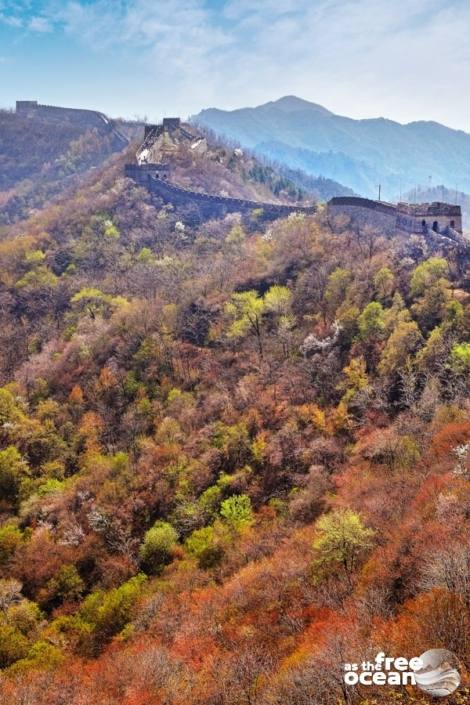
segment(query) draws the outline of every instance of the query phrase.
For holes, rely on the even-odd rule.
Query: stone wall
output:
[[[39,104],[35,101],[16,101],[16,113],[21,114],[32,115],[46,118],[53,121],[60,121],[69,120],[76,123],[81,124],[85,127],[93,127],[113,133],[114,136],[119,142],[122,147],[128,144],[128,140],[116,127],[112,121],[108,119],[106,115],[98,111],[76,108],[69,108]]]
[[[164,202],[171,203],[176,206],[196,205],[204,217],[220,217],[231,212],[248,212],[258,209],[262,209],[265,216],[278,217],[283,217],[295,212],[303,212],[312,215],[315,211],[314,207],[293,206],[254,201],[243,199],[218,196],[194,191],[182,188],[152,175],[149,179],[149,188],[151,192],[161,198]]]
[[[167,181],[167,172],[163,169],[158,172],[155,164],[141,165],[128,164],[125,168],[125,175],[148,189],[155,196],[162,199],[164,203],[169,203],[177,207],[189,207],[199,214],[201,218],[205,219],[222,217],[228,213],[236,212],[247,213],[257,209],[262,209],[264,217],[271,218],[284,217],[295,212],[300,212],[312,215],[316,210],[314,206],[296,206],[268,203],[242,199],[219,196],[194,191],[178,186]]]
[[[413,204],[400,203],[396,205],[357,197],[335,197],[328,202],[328,216],[330,224],[334,228],[344,226],[344,217],[348,218],[352,224],[361,229],[368,226],[388,234],[400,230],[410,233],[426,233],[431,228],[436,232],[446,234],[450,230],[462,234],[462,218],[460,206],[445,203]]]
[[[388,234],[393,233],[396,229],[397,212],[396,207],[391,204],[355,197],[334,197],[328,203],[327,209],[329,224],[335,229],[343,224],[343,220],[346,218],[361,229],[367,226]]]
[[[180,128],[181,122],[180,118],[164,118],[163,121],[162,125],[163,129],[169,130],[170,131],[175,130]]]

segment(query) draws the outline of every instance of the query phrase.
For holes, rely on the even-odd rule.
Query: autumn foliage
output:
[[[350,228],[332,234],[322,213],[267,223],[260,213],[243,219],[233,215],[195,228],[183,223],[184,214],[150,201],[148,194],[123,178],[118,164],[111,164],[59,202],[6,230],[0,243],[0,377],[0,701],[6,705],[82,705],[94,702],[109,705],[322,705],[430,703],[417,689],[346,689],[340,665],[372,656],[379,650],[411,658],[432,647],[449,648],[470,669],[470,409],[468,401],[470,319],[468,250],[457,246],[436,250],[422,237],[364,237]],[[445,702],[462,705],[470,696],[464,687]]]

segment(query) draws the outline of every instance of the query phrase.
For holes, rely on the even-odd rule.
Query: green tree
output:
[[[325,291],[325,299],[327,302],[332,313],[334,313],[340,305],[347,297],[347,290],[352,279],[352,273],[344,268],[338,267],[329,275]]]
[[[250,524],[253,518],[250,498],[246,495],[233,495],[222,502],[220,512],[221,515],[232,528],[239,529]]]
[[[244,241],[246,237],[246,235],[243,229],[240,224],[235,224],[231,229],[225,239],[225,241],[228,245],[233,246],[239,248]]]
[[[0,528],[0,566],[5,565],[15,552],[17,548],[21,545],[23,538],[22,532],[13,524],[6,524]]]
[[[46,258],[45,253],[39,249],[34,250],[26,252],[25,257],[25,263],[31,268],[43,264]]]
[[[415,269],[411,277],[410,290],[413,297],[422,296],[426,291],[448,275],[449,267],[446,259],[439,257],[432,257],[418,265]]]
[[[93,628],[91,634],[95,651],[99,649],[124,628],[131,618],[146,579],[145,575],[140,574],[129,580],[118,587],[107,592],[99,591],[90,594],[83,602],[78,615]]]
[[[217,485],[212,485],[201,494],[198,500],[198,504],[202,511],[204,516],[208,519],[212,518],[216,514],[222,499],[222,489]]]
[[[395,283],[395,276],[389,267],[383,267],[374,274],[374,284],[378,297],[383,301],[387,300],[392,295]]]
[[[450,359],[450,365],[452,370],[458,374],[462,375],[466,375],[470,374],[470,343],[464,342],[454,344],[451,350]]]
[[[15,446],[9,446],[4,450],[0,451],[0,498],[14,504],[17,501],[21,485],[24,480],[29,477],[30,473],[28,465]]]
[[[369,388],[369,381],[366,369],[366,363],[364,357],[353,358],[347,366],[342,370],[348,381],[343,385],[339,385],[346,388],[342,400],[349,408],[352,406],[356,397],[362,393],[366,393]]]
[[[430,333],[425,344],[418,352],[416,358],[419,370],[423,372],[437,371],[440,365],[446,361],[449,353],[448,345],[444,334],[443,325],[434,328]]]
[[[233,294],[229,303],[226,304],[225,311],[232,321],[228,331],[228,336],[235,338],[244,337],[249,333],[255,336],[257,343],[260,357],[263,357],[262,326],[262,318],[265,311],[265,303],[255,290],[250,290]]]
[[[178,538],[178,534],[170,523],[162,521],[157,521],[152,528],[147,531],[139,551],[140,559],[142,565],[147,572],[152,573],[157,573],[170,561],[171,553],[177,542]]]
[[[77,292],[71,299],[71,304],[73,308],[81,312],[85,312],[93,319],[99,314],[104,313],[109,303],[110,297],[97,288],[90,287],[86,287]]]
[[[382,375],[390,375],[404,367],[410,355],[415,352],[422,342],[423,338],[415,321],[405,321],[398,324],[389,338],[382,354],[379,366],[379,370]]]
[[[197,561],[200,568],[207,569],[217,566],[222,560],[224,553],[224,536],[218,524],[214,526],[208,526],[193,531],[186,541],[186,548],[189,554],[193,556]]]
[[[119,231],[112,221],[108,220],[107,219],[104,223],[104,237],[111,239],[119,239],[120,235]]]
[[[63,602],[79,600],[84,591],[85,587],[84,583],[79,574],[75,566],[70,564],[66,564],[61,566],[57,572],[47,585],[47,589],[53,601]]]
[[[278,315],[288,315],[289,313],[292,301],[292,293],[288,287],[273,284],[264,296],[264,300],[266,309]]]
[[[316,537],[313,544],[316,555],[314,565],[322,571],[334,571],[341,568],[350,584],[352,574],[356,567],[361,553],[373,546],[374,531],[363,524],[360,515],[349,509],[339,509],[323,516],[316,522]]]
[[[20,659],[24,658],[27,654],[29,649],[29,643],[27,638],[17,629],[10,625],[5,624],[0,626],[0,668],[5,668],[9,666]]]
[[[4,426],[6,424],[14,424],[25,419],[24,411],[21,406],[21,405],[10,390],[5,387],[0,387],[0,426]]]
[[[17,288],[33,293],[39,290],[46,295],[50,295],[52,291],[57,285],[59,281],[56,275],[46,266],[41,266],[31,270],[18,280],[16,284]]]
[[[23,599],[18,602],[11,605],[7,611],[6,615],[7,623],[13,626],[26,636],[28,636],[32,633],[35,632],[43,616],[37,603],[31,601],[26,599]]]
[[[213,445],[224,453],[228,465],[235,466],[248,462],[251,453],[250,440],[250,436],[245,422],[241,421],[237,423],[229,426],[221,422],[214,423],[214,433],[212,441]]]
[[[85,287],[75,294],[71,299],[71,305],[73,310],[79,313],[87,313],[93,320],[99,315],[109,315],[115,310],[124,306],[128,303],[125,298],[118,296],[114,297],[104,293],[99,289],[92,287]]]
[[[363,310],[358,319],[359,336],[363,341],[376,340],[380,339],[384,333],[385,325],[385,315],[382,305],[378,302],[372,301]]]
[[[53,669],[60,665],[64,660],[65,656],[59,648],[46,641],[40,640],[33,644],[26,657],[16,662],[11,670],[14,675],[18,677],[19,675],[32,669],[37,670],[46,670]]]
[[[428,287],[419,299],[412,305],[411,309],[422,330],[426,332],[430,331],[442,322],[445,317],[448,310],[449,299],[450,293],[448,288],[448,284],[444,279]]]
[[[228,337],[244,337],[249,334],[253,334],[257,342],[259,356],[263,358],[263,319],[266,313],[271,312],[277,318],[278,330],[281,332],[292,327],[292,318],[290,312],[292,293],[286,286],[272,285],[262,298],[255,290],[235,293],[225,307],[225,311],[230,321],[228,332]]]

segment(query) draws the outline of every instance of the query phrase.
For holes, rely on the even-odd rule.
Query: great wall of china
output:
[[[144,165],[130,164],[125,166],[125,175],[145,187],[154,195],[161,199],[165,203],[181,207],[194,207],[202,218],[215,218],[222,217],[228,213],[238,212],[247,213],[261,208],[265,217],[270,218],[284,217],[295,212],[300,212],[312,215],[315,211],[315,206],[295,206],[219,196],[187,189],[170,182],[161,176],[161,171],[153,165]]]
[[[329,221],[333,228],[343,217],[360,229],[367,227],[389,234],[399,231],[415,234],[424,234],[434,237],[439,236],[458,241],[462,240],[462,214],[460,206],[439,202],[415,204],[403,203],[394,204],[357,197],[334,197],[328,202],[327,209]]]
[[[160,125],[146,125],[144,139],[137,152],[135,163],[125,165],[125,174],[165,203],[184,208],[187,212],[188,220],[193,220],[222,217],[230,212],[251,213],[256,210],[262,210],[264,218],[271,219],[297,212],[314,215],[317,206],[279,204],[210,194],[185,188],[171,182],[169,165],[152,159],[152,146],[161,138],[177,132],[186,140],[199,140],[181,122],[179,118],[166,118]],[[400,231],[412,234],[422,234],[469,244],[462,236],[462,215],[460,206],[440,202],[416,204],[402,203],[395,204],[358,197],[334,197],[327,203],[327,218],[332,228],[343,227],[344,221],[359,230],[367,227],[388,234]],[[99,111],[46,105],[30,101],[16,101],[16,113],[25,116],[36,116],[58,121],[66,119],[111,133],[121,149],[129,145],[129,140],[117,127],[115,122]]]
[[[33,116],[46,118],[50,120],[61,121],[66,119],[78,123],[82,124],[87,127],[94,127],[105,131],[112,134],[122,149],[128,145],[129,141],[116,126],[113,120],[111,120],[104,114],[98,111],[78,108],[67,108],[40,104],[36,101],[16,101],[16,114],[24,116]]]
[[[222,217],[229,213],[237,212],[249,214],[256,210],[261,210],[265,219],[274,219],[298,212],[308,214],[316,213],[316,206],[279,204],[217,195],[197,191],[181,187],[170,181],[170,168],[168,164],[153,161],[151,151],[154,144],[163,135],[172,136],[177,132],[180,137],[196,145],[201,139],[192,134],[182,125],[179,118],[166,118],[161,125],[151,125],[146,127],[143,143],[139,148],[136,155],[136,163],[125,165],[125,174],[147,189],[165,203],[185,208],[189,211],[188,218],[195,221],[202,219]]]
[[[153,153],[153,147],[166,137],[170,137],[176,133],[185,140],[193,141],[198,139],[180,123],[179,118],[167,118],[159,125],[146,126],[144,140],[136,153],[136,163],[126,165],[125,173],[164,202],[179,206],[192,207],[202,218],[220,217],[230,212],[249,212],[260,208],[266,218],[283,217],[293,212],[316,213],[316,206],[285,205],[270,203],[264,203],[203,193],[183,188],[170,181],[170,167]],[[417,204],[398,203],[398,205],[357,197],[335,197],[327,203],[327,217],[333,228],[341,220],[341,216],[354,227],[361,229],[367,227],[390,234],[401,231],[460,241],[462,232],[462,216],[460,206],[443,203]]]

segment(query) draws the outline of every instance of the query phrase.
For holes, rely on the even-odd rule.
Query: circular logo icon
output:
[[[433,696],[442,697],[449,695],[455,691],[460,684],[459,661],[453,653],[445,649],[432,649],[425,652],[419,657],[421,662],[420,668],[415,671],[415,677],[416,683],[421,690]]]

